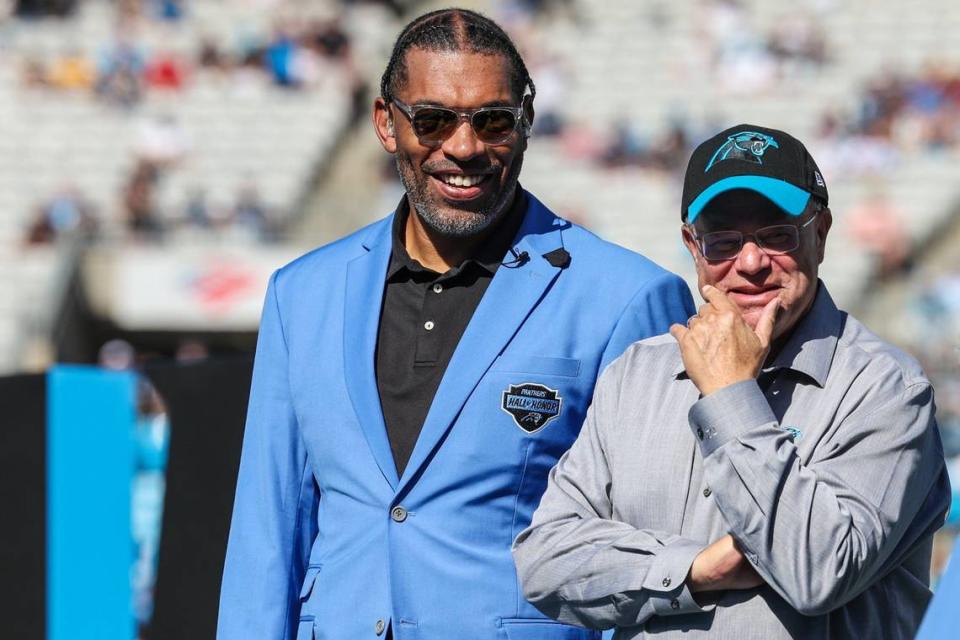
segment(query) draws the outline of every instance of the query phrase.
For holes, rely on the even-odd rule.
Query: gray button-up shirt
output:
[[[531,524],[514,542],[514,555],[525,596],[543,612],[561,621],[596,628],[618,627],[617,638],[728,638],[737,640],[787,638],[913,638],[931,594],[928,587],[932,535],[943,523],[950,496],[930,384],[915,360],[873,335],[855,319],[838,310],[821,282],[814,304],[758,379],[730,385],[703,399],[686,375],[676,342],[668,334],[636,343],[603,373],[579,439],[551,472],[548,487]],[[734,535],[765,584],[755,589],[700,593],[695,601],[685,581],[695,555],[728,532]]]

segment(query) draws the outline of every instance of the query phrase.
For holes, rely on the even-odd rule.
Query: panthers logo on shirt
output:
[[[725,160],[736,159],[762,165],[762,157],[769,147],[779,148],[777,142],[771,137],[765,134],[749,131],[743,131],[730,136],[713,155],[706,167],[705,172],[718,162]]]
[[[561,413],[562,401],[558,391],[536,383],[524,383],[517,385],[509,385],[509,389],[503,392],[501,408],[512,417],[516,425],[527,433],[533,433],[540,430]]]

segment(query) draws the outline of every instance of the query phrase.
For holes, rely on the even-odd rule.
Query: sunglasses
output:
[[[449,138],[455,131],[463,120],[468,120],[478,139],[486,144],[494,145],[504,143],[514,132],[522,120],[523,107],[495,106],[464,110],[458,110],[432,105],[408,105],[393,97],[392,101],[408,118],[420,143],[427,146],[435,146]]]
[[[702,254],[708,261],[723,261],[735,259],[742,249],[745,237],[753,237],[758,247],[768,255],[784,255],[797,249],[800,244],[800,231],[813,223],[819,212],[801,225],[786,224],[770,226],[758,229],[751,234],[744,234],[739,231],[731,230],[712,232],[698,235],[691,225],[687,225],[699,245]]]

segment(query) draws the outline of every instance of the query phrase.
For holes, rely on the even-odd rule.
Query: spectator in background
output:
[[[158,177],[156,167],[148,161],[140,159],[129,179],[123,195],[123,204],[125,212],[125,220],[128,228],[136,237],[146,239],[159,239],[162,230],[162,226],[155,207],[154,194],[156,183]]]
[[[298,88],[301,82],[296,69],[296,59],[299,52],[299,46],[295,39],[283,28],[276,28],[271,40],[266,47],[264,56],[266,65],[275,85],[286,88]]]
[[[902,214],[890,201],[884,192],[878,188],[873,188],[866,198],[852,208],[848,214],[848,231],[853,239],[867,250],[876,261],[877,272],[880,277],[890,277],[909,267],[910,242],[902,220]]]
[[[142,76],[144,68],[144,58],[138,47],[125,38],[121,38],[113,45],[105,49],[102,53],[98,67],[97,94],[108,103],[127,108],[135,106],[140,100],[142,96]]]
[[[32,244],[47,244],[65,236],[90,237],[97,232],[98,222],[94,214],[93,208],[75,185],[66,185],[61,189],[48,201],[40,206],[28,232],[27,243]]]
[[[176,55],[168,51],[162,51],[150,59],[145,70],[145,79],[149,88],[156,89],[177,91],[183,88],[187,72],[185,63]]]
[[[232,224],[246,231],[253,237],[262,241],[268,239],[272,236],[266,207],[262,201],[258,190],[254,182],[248,179],[241,186],[239,190],[231,219]]]
[[[96,70],[93,64],[81,51],[74,49],[56,59],[51,66],[48,77],[50,86],[57,89],[70,90],[87,90],[93,87],[96,77]]]

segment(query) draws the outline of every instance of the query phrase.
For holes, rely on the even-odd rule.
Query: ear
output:
[[[374,100],[372,118],[376,134],[383,148],[390,154],[397,152],[397,145],[392,115],[390,107],[382,97],[378,97]]]
[[[522,99],[523,116],[523,121],[522,125],[525,138],[529,137],[531,133],[535,115],[535,111],[533,105],[533,96],[527,95]]]
[[[817,240],[818,264],[822,264],[825,256],[825,249],[827,236],[832,226],[832,215],[831,211],[828,207],[824,207],[818,215],[817,226]]]
[[[695,263],[699,260],[700,256],[699,246],[695,238],[690,225],[684,223],[681,227],[682,240]]]

